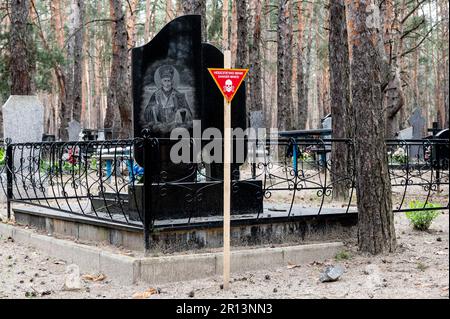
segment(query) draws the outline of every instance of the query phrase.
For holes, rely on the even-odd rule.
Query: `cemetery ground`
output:
[[[65,277],[66,263],[48,256],[35,249],[20,244],[9,238],[0,238],[0,298],[137,298],[145,296],[149,298],[449,298],[449,211],[443,211],[433,223],[428,231],[424,232],[414,230],[403,213],[395,213],[395,225],[397,234],[398,248],[395,253],[377,256],[370,256],[359,253],[356,247],[356,241],[346,242],[346,248],[332,259],[299,265],[288,265],[274,269],[265,269],[232,274],[231,290],[225,291],[220,289],[221,277],[173,283],[154,286],[142,283],[131,285],[121,285],[106,274],[91,274],[81,273],[81,289],[76,291],[64,291],[63,286]],[[338,281],[326,283],[319,282],[320,273],[327,265],[342,265],[345,271]],[[117,249],[117,253],[128,253]],[[89,278],[82,275],[94,275]]]

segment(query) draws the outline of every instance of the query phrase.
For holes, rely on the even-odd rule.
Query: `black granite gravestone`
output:
[[[147,44],[132,50],[133,92],[133,111],[134,137],[141,137],[143,129],[149,129],[152,137],[159,138],[159,149],[158,154],[153,154],[155,178],[159,178],[158,172],[164,171],[165,181],[183,180],[187,181],[193,177],[193,166],[184,164],[173,164],[170,159],[170,149],[178,141],[169,141],[171,130],[177,127],[182,127],[188,129],[192,137],[193,120],[200,120],[202,131],[211,127],[218,128],[223,135],[223,98],[207,69],[213,67],[223,67],[223,53],[211,44],[200,43],[201,33],[201,17],[197,15],[186,15],[173,20],[168,24]],[[237,92],[231,105],[232,109],[232,128],[247,129],[245,86],[245,81]],[[215,178],[221,178],[223,171],[221,163],[213,163],[208,166],[208,176]],[[136,160],[141,166],[143,163],[143,151],[136,146],[135,155]],[[237,173],[242,162],[235,159],[232,170]],[[235,141],[233,154],[237,154]],[[244,159],[246,155],[246,144],[244,144]],[[234,172],[233,177],[239,177]],[[190,158],[196,157],[192,153]],[[203,141],[204,146],[208,141]]]
[[[154,167],[156,176],[161,171],[166,172],[164,177],[168,180],[177,180],[191,175],[192,166],[184,164],[175,165],[170,160],[170,148],[175,143],[168,140],[172,129],[176,127],[183,127],[191,131],[193,120],[197,118],[200,108],[201,98],[201,19],[199,15],[186,15],[169,22],[147,45],[132,49],[133,108],[134,137],[141,137],[143,129],[149,129],[151,136],[160,138],[159,154],[154,154],[153,162],[160,165]],[[141,149],[135,148],[135,160],[143,166],[143,153]]]
[[[200,16],[194,15],[188,15],[177,18],[168,24],[147,44],[132,50],[133,97],[134,109],[133,117],[134,123],[134,137],[141,136],[142,129],[149,128],[154,137],[169,137],[171,130],[175,127],[181,127],[192,128],[192,119],[196,118],[200,108],[201,68],[201,37]]]
[[[436,150],[433,154],[433,160],[439,165],[440,169],[449,169],[450,161],[449,163],[450,153],[450,146],[447,142],[446,144],[440,144],[436,146]],[[448,140],[450,136],[450,133],[448,128],[438,132],[435,136],[436,139],[443,139]]]
[[[186,15],[171,21],[146,45],[132,50],[133,108],[134,137],[142,137],[144,128],[149,130],[150,136],[158,138],[158,147],[151,150],[151,165],[150,169],[153,180],[161,185],[152,184],[154,217],[175,217],[174,212],[182,212],[190,202],[189,216],[202,216],[219,213],[222,205],[222,183],[216,181],[223,177],[223,165],[219,163],[208,164],[206,173],[208,179],[201,181],[197,180],[196,167],[190,163],[174,164],[170,158],[170,150],[179,140],[169,140],[172,129],[181,127],[188,129],[193,137],[194,121],[200,120],[202,131],[208,128],[217,128],[223,134],[224,129],[223,110],[223,98],[207,69],[223,67],[223,53],[211,44],[201,43],[201,17],[197,15]],[[262,210],[261,181],[247,181],[239,187],[234,187],[240,191],[233,193],[231,206],[234,213],[257,212]],[[237,92],[231,105],[232,111],[232,128],[239,128],[244,131],[247,127],[245,84],[244,82]],[[135,214],[143,196],[142,185],[137,184],[129,193],[130,214]],[[143,165],[143,149],[136,145],[134,155],[138,164]],[[243,163],[243,159],[232,164],[233,175],[234,179],[239,179],[239,166]],[[201,198],[201,201],[196,200],[192,203],[189,198]],[[244,143],[244,160],[246,155],[246,143]],[[233,153],[236,154],[236,140]],[[201,141],[204,146],[209,141]],[[195,154],[191,154],[191,159],[195,159]],[[160,191],[162,182],[164,191]],[[251,195],[254,200],[248,200]]]

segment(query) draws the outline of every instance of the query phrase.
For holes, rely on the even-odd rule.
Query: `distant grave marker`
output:
[[[77,121],[75,120],[71,120],[73,121],[70,121],[67,128],[69,139],[69,141],[76,141],[80,140],[80,134],[82,130],[81,124]]]
[[[4,139],[10,138],[12,143],[28,143],[41,142],[44,131],[44,107],[37,96],[33,96],[11,95],[3,106],[3,121]],[[28,152],[39,152],[35,149],[15,147],[13,153],[13,161],[14,169],[18,170],[27,171],[32,164],[28,159],[36,155]],[[35,188],[39,180],[38,173],[32,174],[26,179],[24,179],[24,183],[16,185],[13,191],[16,197],[25,193],[27,189],[32,189],[37,192],[37,196],[43,196],[42,188]],[[0,178],[6,180],[6,170]],[[22,156],[26,161],[21,161]],[[44,185],[48,181],[42,181]]]
[[[29,96],[11,95],[3,106],[3,119],[4,139],[9,138],[11,139],[13,143],[34,142],[41,142],[44,131],[44,108],[37,96]]]
[[[422,112],[420,107],[416,107],[413,111],[413,112],[409,119],[409,122],[412,127],[412,139],[421,139],[423,138],[426,121],[422,115]],[[424,154],[421,154],[419,150],[421,146],[415,145],[414,145],[410,147],[410,158],[422,158]]]
[[[398,132],[397,137],[397,139],[401,140],[405,140],[412,139],[413,137],[413,126],[406,128]]]

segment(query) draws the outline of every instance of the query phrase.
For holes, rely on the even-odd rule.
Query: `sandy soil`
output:
[[[141,284],[126,286],[120,285],[106,274],[106,279],[96,282],[82,279],[82,289],[77,291],[63,291],[66,263],[47,256],[32,248],[23,246],[7,238],[0,238],[0,298],[130,298],[151,288],[155,288],[159,293],[151,295],[150,298],[449,298],[449,214],[445,212],[439,216],[427,232],[414,231],[403,214],[396,214],[396,227],[398,238],[398,252],[391,254],[372,257],[358,253],[354,244],[347,244],[347,254],[340,254],[347,259],[332,259],[322,263],[317,262],[296,267],[287,266],[276,269],[232,274],[232,282],[230,291],[220,290],[221,278],[219,277],[180,283],[175,283],[156,286]],[[339,281],[328,283],[320,283],[318,279],[322,270],[328,265],[339,265],[346,269]]]

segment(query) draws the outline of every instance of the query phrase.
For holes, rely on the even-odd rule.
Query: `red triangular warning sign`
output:
[[[238,90],[244,79],[249,69],[234,69],[212,68],[208,68],[209,71],[215,82],[222,93],[227,102],[230,103]]]

